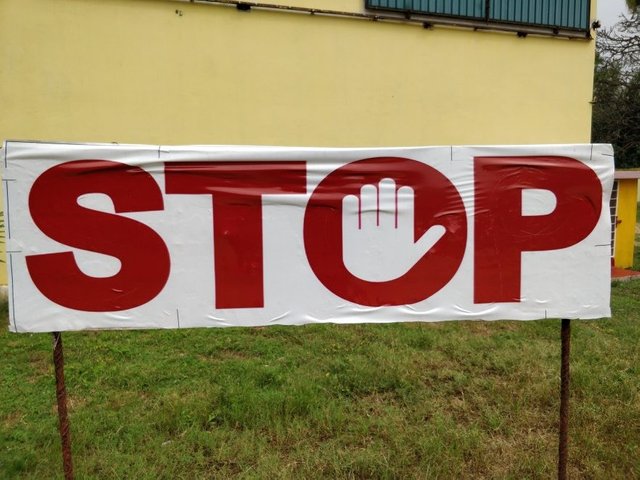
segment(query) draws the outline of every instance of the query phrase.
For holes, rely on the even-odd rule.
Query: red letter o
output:
[[[337,169],[324,178],[313,192],[306,209],[304,223],[304,239],[307,256],[311,267],[318,279],[335,294],[344,299],[361,305],[374,306],[411,304],[427,299],[445,286],[455,274],[463,258],[467,239],[467,224],[465,208],[457,189],[445,176],[432,167],[417,161],[404,158],[380,157],[352,162]],[[446,230],[444,235],[406,274],[393,280],[378,282],[367,281],[355,276],[346,268],[343,260],[342,203],[343,197],[350,194],[358,195],[363,184],[376,184],[384,178],[392,178],[398,186],[408,186],[413,188],[415,195],[415,215],[414,238],[419,239],[432,225],[442,225]]]

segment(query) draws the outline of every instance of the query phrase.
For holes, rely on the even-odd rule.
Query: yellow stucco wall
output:
[[[616,229],[616,234],[614,258],[615,266],[621,268],[628,268],[632,267],[634,258],[635,233],[637,209],[638,179],[619,179],[618,184],[617,217],[618,223]]]
[[[365,6],[364,8],[365,0],[278,0],[261,2],[257,0],[253,0],[259,3],[264,3],[280,5],[284,5],[331,10],[354,12],[365,12]]]
[[[240,12],[235,7],[164,0],[0,0],[0,139],[9,139],[176,144],[256,144],[318,146],[365,146],[590,142],[591,97],[594,41],[530,36],[522,39],[511,34],[439,27],[429,30],[413,25],[259,10]],[[362,11],[363,0],[291,0],[290,4]]]
[[[242,13],[231,7],[156,0],[1,0],[0,9],[0,77],[1,93],[0,138],[169,143],[220,143],[353,146],[358,145],[415,145],[463,143],[589,142],[591,83],[594,47],[591,41],[533,37],[517,38],[514,34],[479,32],[438,27],[430,31],[417,26],[256,10]]]

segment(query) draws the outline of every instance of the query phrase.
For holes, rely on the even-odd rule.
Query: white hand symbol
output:
[[[362,185],[359,196],[349,195],[344,197],[342,207],[343,244],[343,258],[346,268],[354,275],[366,281],[379,282],[392,280],[402,276],[414,266],[442,237],[446,230],[442,225],[434,225],[415,243],[414,238],[414,190],[410,187],[402,187],[396,190],[396,184],[392,179],[386,178],[380,181],[377,188],[373,185]]]

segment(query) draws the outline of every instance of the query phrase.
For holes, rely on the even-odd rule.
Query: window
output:
[[[584,31],[589,31],[590,0],[366,0],[366,7],[372,9],[388,10],[412,14],[419,14],[438,17],[458,18],[492,24],[504,24]]]

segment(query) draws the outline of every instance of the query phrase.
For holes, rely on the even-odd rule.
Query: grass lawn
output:
[[[78,478],[514,478],[553,478],[556,469],[559,372],[559,320],[528,322],[369,325],[215,330],[65,333],[64,337],[75,462]],[[613,285],[614,319],[573,323],[570,473],[572,478],[638,478],[640,470],[640,280]],[[50,335],[10,335],[4,328],[0,334],[0,478],[61,478]]]
[[[337,326],[333,325],[281,328],[167,331],[64,333],[66,369],[76,473],[78,478],[192,479],[200,478],[315,479],[553,478],[556,472],[559,395],[559,320],[528,322],[412,324]],[[572,323],[572,390],[569,475],[575,479],[640,479],[640,280],[612,285],[613,319]],[[0,478],[60,479],[61,471],[50,335],[10,335],[3,325],[0,338]],[[0,307],[1,323],[6,325],[6,305]]]

